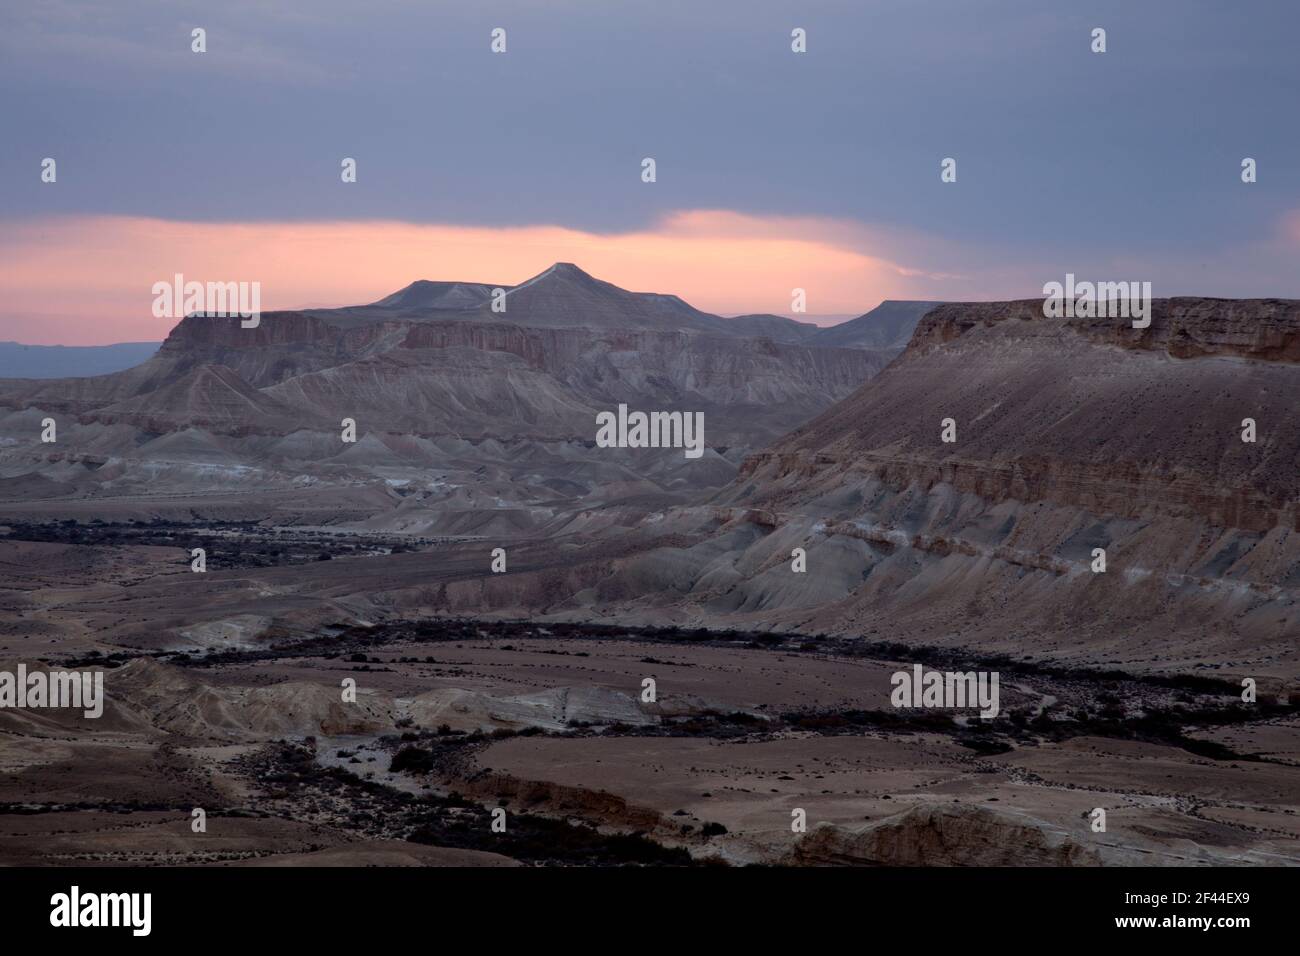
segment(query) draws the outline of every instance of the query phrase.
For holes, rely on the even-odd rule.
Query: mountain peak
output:
[[[564,279],[590,285],[610,285],[597,279],[575,264],[570,262],[555,262],[545,270],[514,287],[511,291],[521,289],[543,280],[550,279]]]
[[[420,279],[371,305],[386,308],[447,309],[454,310],[476,308],[488,300],[494,286],[490,284],[449,281],[437,281]]]
[[[589,274],[572,262],[560,262],[556,261],[547,271],[558,274],[565,275],[576,275],[591,278]]]

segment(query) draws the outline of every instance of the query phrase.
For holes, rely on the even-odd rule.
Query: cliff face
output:
[[[505,312],[492,311],[493,288],[472,284],[418,283],[376,304],[342,309],[264,313],[256,327],[246,329],[238,318],[187,317],[177,324],[155,356],[136,368],[97,378],[0,382],[0,427],[16,437],[0,464],[0,478],[46,472],[80,493],[113,492],[160,487],[184,494],[214,483],[254,480],[282,486],[313,481],[381,481],[458,501],[457,509],[505,511],[512,502],[537,503],[517,520],[523,528],[553,518],[552,501],[602,496],[648,500],[668,493],[673,500],[726,483],[743,454],[765,445],[843,397],[886,365],[898,350],[820,347],[783,339],[807,337],[808,327],[774,315],[734,322],[698,311],[674,296],[628,292],[563,263],[505,292]],[[595,448],[596,414],[625,404],[633,411],[703,413],[705,455],[686,461],[680,450]],[[38,422],[48,414],[59,418],[59,446],[40,445]],[[90,473],[70,466],[88,456],[114,465]],[[356,422],[356,444],[340,441],[343,420]]]
[[[731,321],[695,310],[676,296],[628,292],[562,262],[520,285],[501,290],[503,312],[492,311],[493,288],[479,284],[419,282],[368,307],[264,313],[258,326],[245,329],[238,318],[187,317],[178,323],[154,357],[137,368],[95,379],[0,382],[0,406],[76,415],[84,422],[145,424],[151,432],[196,425],[230,434],[286,432],[345,417],[368,417],[390,431],[429,437],[591,439],[596,412],[623,403],[634,409],[700,411],[708,416],[713,444],[754,448],[771,440],[845,396],[890,361],[898,350],[812,346],[803,342],[816,329],[773,315]]]
[[[1300,303],[1271,300],[1155,300],[1151,328],[1139,330],[1123,319],[1045,319],[1039,301],[940,306],[924,317],[898,365],[743,468],[745,472],[797,469],[870,471],[894,486],[946,483],[989,500],[1049,501],[1134,518],[1151,512],[1202,519],[1213,524],[1262,531],[1280,523],[1295,528],[1300,432],[1290,425],[1300,398],[1300,371],[1292,357],[1300,340]],[[943,420],[955,421],[956,442],[942,442]],[[1241,440],[1247,418],[1255,422],[1255,442]]]
[[[904,355],[850,396],[766,450],[750,455],[707,513],[681,511],[660,527],[699,535],[695,546],[628,559],[597,595],[613,598],[620,580],[636,580],[647,594],[669,586],[686,597],[635,602],[679,617],[891,637],[1020,653],[1027,643],[1047,657],[1159,670],[1233,666],[1248,674],[1300,675],[1300,429],[1300,364],[1291,359],[1300,327],[1300,302],[1179,299],[1156,301],[1151,329],[1133,330],[1127,320],[1047,319],[1039,301],[940,306],[924,316]],[[791,572],[793,548],[806,550],[807,573]],[[1254,441],[1242,441],[1247,418],[1254,421]],[[950,418],[956,440],[942,440]]]
[[[186,318],[171,333],[156,356],[138,368],[97,379],[31,382],[4,397],[10,407],[38,407],[108,424],[147,418],[153,431],[194,424],[237,431],[289,431],[323,421],[364,415],[383,422],[387,430],[427,436],[528,437],[559,440],[592,437],[595,412],[622,403],[645,410],[672,409],[706,412],[715,444],[757,446],[822,410],[885,366],[894,353],[860,349],[811,347],[756,338],[684,330],[544,328],[462,319],[385,321],[342,328],[316,316],[293,312],[265,314],[257,328],[241,329],[238,319]],[[257,392],[257,399],[239,403],[221,400],[227,414],[211,416],[213,368],[232,393]]]
[[[1002,302],[937,304],[920,319],[906,351],[917,354],[960,337],[977,328],[988,328],[1003,322],[1060,322],[1094,343],[1163,353],[1175,358],[1192,358],[1214,356],[1248,358],[1272,362],[1300,363],[1300,301],[1277,299],[1221,299],[1194,297],[1154,299],[1149,327],[1137,329],[1128,320],[1106,317],[1075,317],[1057,320],[1044,318],[1042,299]]]

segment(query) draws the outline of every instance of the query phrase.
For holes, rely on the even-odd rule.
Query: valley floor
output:
[[[923,659],[932,667],[973,659],[955,653],[841,638],[583,624],[401,619],[318,634],[270,636],[200,653],[135,649],[65,654],[49,644],[42,651],[50,666],[104,666],[109,707],[99,722],[46,711],[0,711],[0,860],[8,864],[377,865],[852,864],[887,865],[1300,865],[1300,714],[1281,704],[1239,707],[1228,683],[1075,670],[992,656],[974,662],[1002,674],[1001,716],[988,723],[973,715],[889,707],[890,674]],[[345,678],[356,681],[357,704],[339,701]],[[1091,826],[1096,808],[1107,811],[1104,833]],[[653,704],[641,698],[646,678],[656,682]],[[192,829],[195,808],[205,814],[206,831]],[[791,827],[802,810],[807,832]]]

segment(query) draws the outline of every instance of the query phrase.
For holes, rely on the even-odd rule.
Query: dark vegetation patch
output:
[[[473,641],[531,641],[562,640],[642,642],[724,648],[738,646],[792,653],[925,664],[930,669],[964,671],[975,669],[997,671],[1007,676],[1048,678],[1059,682],[1101,686],[1112,689],[1121,684],[1207,695],[1239,695],[1241,686],[1229,679],[1204,675],[1136,675],[1114,670],[1099,670],[1036,662],[961,648],[943,648],[822,635],[785,634],[719,629],[613,625],[577,622],[479,621],[457,618],[438,618],[415,621],[397,620],[370,626],[338,624],[328,634],[302,638],[288,635],[264,649],[231,651],[206,655],[193,664],[223,664],[308,656],[338,657],[393,644],[455,643]],[[587,656],[585,652],[543,649],[543,652]]]
[[[1046,742],[1060,742],[1083,736],[1139,741],[1177,747],[1201,757],[1226,761],[1281,762],[1255,754],[1240,753],[1223,744],[1186,736],[1187,730],[1238,724],[1290,714],[1291,708],[1272,703],[1208,708],[1148,706],[1142,713],[1128,717],[1122,710],[1093,715],[1079,709],[1071,713],[1047,711],[1038,713],[1036,708],[1004,710],[998,718],[988,721],[975,717],[960,725],[949,710],[902,709],[894,711],[813,711],[782,714],[781,720],[788,728],[828,735],[846,735],[882,730],[897,733],[943,733],[982,756],[1008,752],[1018,745],[1034,746]]]
[[[0,532],[0,537],[16,540],[88,546],[119,546],[128,545],[182,548],[177,562],[189,566],[191,549],[204,548],[208,570],[286,566],[341,557],[369,556],[423,550],[433,542],[428,539],[401,538],[289,528],[268,528],[251,521],[214,521],[196,525],[156,519],[149,521],[106,522],[96,519],[84,524],[71,519],[61,521],[33,523],[7,521],[8,532]]]
[[[617,736],[659,738],[687,737],[717,739],[736,739],[755,735],[770,735],[775,731],[785,729],[780,722],[743,712],[722,712],[714,710],[708,710],[699,714],[666,718],[658,724],[639,726],[617,723],[591,731],[606,736]],[[578,730],[587,730],[590,725],[570,720],[569,727]]]
[[[244,759],[244,769],[264,787],[268,799],[282,803],[286,818],[303,819],[303,815],[336,814],[343,818],[335,823],[370,836],[406,840],[420,844],[496,853],[534,865],[624,866],[629,865],[695,865],[686,849],[665,847],[641,833],[603,833],[588,824],[555,819],[518,810],[507,810],[505,833],[492,832],[492,810],[456,794],[415,796],[362,778],[345,769],[321,767],[310,747],[280,742]],[[409,769],[438,765],[432,742],[427,746],[402,745],[394,759]],[[441,744],[450,748],[464,748],[476,742],[472,735],[446,734]]]

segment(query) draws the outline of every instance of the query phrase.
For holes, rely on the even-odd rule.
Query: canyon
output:
[[[105,670],[105,717],[0,712],[4,853],[27,859],[255,864],[352,862],[442,865],[639,862],[810,865],[1227,865],[1300,863],[1297,599],[1300,595],[1300,303],[1290,300],[1153,299],[1149,327],[1114,319],[1045,317],[1042,301],[892,304],[828,330],[773,316],[711,317],[670,295],[626,292],[561,263],[507,291],[505,313],[491,311],[492,284],[418,282],[370,306],[264,314],[258,328],[190,316],[142,366],[90,379],[0,381],[0,661]],[[671,448],[599,448],[595,415],[619,406],[704,412],[706,448],[696,461]],[[999,674],[1000,715],[892,707],[890,675],[915,669]],[[497,804],[529,835],[491,842],[485,814]],[[190,807],[213,809],[209,842],[184,836]],[[59,420],[58,442],[39,442],[42,418]],[[190,571],[190,547],[208,549],[207,572]],[[357,681],[358,703],[340,701],[341,678]],[[342,418],[357,421],[357,443],[340,442]],[[1107,809],[1109,832],[1089,828],[1096,807]],[[490,553],[505,549],[509,571],[494,574]],[[639,697],[647,676],[659,687],[653,704]],[[807,832],[791,831],[794,810],[806,811]]]

